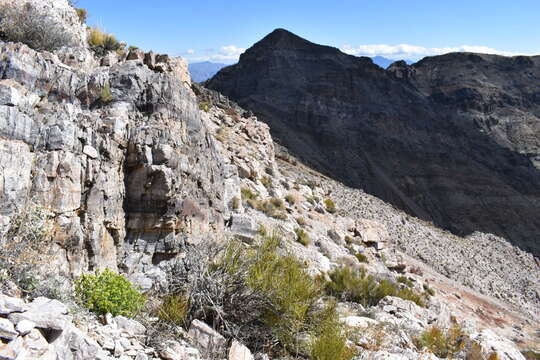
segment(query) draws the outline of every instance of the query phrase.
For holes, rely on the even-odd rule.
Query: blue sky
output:
[[[498,53],[505,55],[524,54],[540,54],[540,0],[376,0],[366,1],[275,0],[271,1],[243,0],[226,1],[212,0],[78,0],[76,4],[89,10],[89,24],[97,25],[116,35],[118,39],[147,50],[174,55],[180,55],[192,62],[206,60],[229,63],[235,62],[241,52],[276,28],[285,28],[313,42],[334,46],[352,54],[372,56],[379,55],[394,59],[404,58],[415,60],[427,55],[433,55],[452,51],[472,51]]]

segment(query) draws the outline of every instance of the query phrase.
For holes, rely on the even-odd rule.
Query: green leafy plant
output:
[[[142,307],[145,301],[144,295],[135,288],[125,276],[114,272],[108,269],[101,271],[97,271],[93,274],[85,274],[75,281],[75,293],[85,307],[91,311],[101,315],[109,313],[115,316],[120,315],[131,317],[135,315]]]

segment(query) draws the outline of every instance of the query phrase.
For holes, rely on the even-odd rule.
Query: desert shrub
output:
[[[285,200],[291,205],[294,205],[296,202],[296,198],[291,194],[289,194],[285,196]]]
[[[363,263],[367,263],[369,262],[367,256],[364,254],[360,253],[356,253],[355,256],[357,258],[359,262]]]
[[[168,323],[176,325],[184,325],[187,316],[189,311],[189,298],[183,295],[169,295],[165,296],[158,310],[157,315],[159,319]]]
[[[273,183],[272,184],[272,179],[268,176],[263,176],[260,180],[261,183],[268,189],[272,187]]]
[[[85,24],[87,20],[88,14],[87,10],[83,8],[77,8],[75,9],[80,22],[83,24]]]
[[[413,287],[414,285],[413,281],[408,278],[405,276],[398,276],[396,280],[397,282],[405,285],[409,287]]]
[[[315,205],[321,200],[316,196],[307,196],[306,199],[310,204]]]
[[[241,195],[242,201],[246,202],[249,200],[253,200],[257,199],[258,195],[249,189],[247,188],[241,188]]]
[[[100,99],[100,100],[103,104],[107,104],[113,101],[113,97],[111,91],[109,82],[106,82],[103,87],[101,92]]]
[[[308,246],[310,243],[311,242],[309,236],[307,232],[301,228],[296,228],[295,231],[297,238],[297,242],[305,246]]]
[[[91,311],[101,315],[109,313],[115,316],[120,315],[131,317],[135,315],[142,307],[145,301],[144,295],[138,291],[124,275],[116,273],[108,269],[101,271],[97,271],[93,274],[85,274],[75,281],[75,294],[80,299],[81,303]]]
[[[308,315],[313,308],[321,293],[320,285],[308,275],[303,264],[297,259],[290,255],[282,255],[278,253],[280,238],[273,235],[266,238],[254,256],[254,260],[249,269],[247,280],[249,286],[264,295],[270,302],[263,313],[262,319],[283,346],[291,351],[299,348],[297,337],[302,331],[309,330]]]
[[[317,314],[316,323],[314,327],[314,340],[311,346],[310,356],[314,360],[347,360],[352,359],[355,354],[354,350],[347,345],[347,337],[346,330],[340,321],[334,303],[325,305],[327,306]]]
[[[434,354],[440,358],[452,358],[465,347],[464,333],[460,327],[456,325],[447,330],[444,330],[435,326],[431,327],[425,331],[418,337],[414,340],[415,344],[419,349],[426,348],[430,350]]]
[[[393,296],[398,297],[415,302],[418,306],[425,306],[421,295],[408,288],[401,289],[395,284],[385,279],[379,281],[371,275],[366,275],[365,270],[354,270],[347,267],[343,267],[335,270],[329,274],[330,280],[326,282],[325,289],[329,294],[345,300],[359,303],[365,306],[373,306],[378,304],[380,300],[387,296]]]
[[[205,112],[209,112],[210,108],[210,103],[205,101],[199,103],[199,109]]]
[[[284,212],[285,208],[283,200],[276,198],[271,198],[264,200],[256,200],[251,198],[246,201],[249,206],[257,210],[265,213],[266,215],[277,219],[286,220],[288,216]]]
[[[52,243],[50,241],[53,230],[52,213],[42,206],[30,202],[28,205],[13,215],[7,228],[4,232],[0,232],[0,290],[8,287],[8,283],[12,282],[27,294],[31,293],[39,287],[40,277],[41,273],[40,269],[42,265],[46,265],[46,258],[44,255],[48,253]]]
[[[334,202],[330,199],[326,199],[325,201],[324,199],[324,203],[326,210],[330,213],[335,213],[336,211],[336,206]]]
[[[232,198],[231,202],[233,210],[235,210],[239,209],[240,205],[240,199],[236,196]]]
[[[131,45],[128,47],[128,51],[132,51],[140,49],[136,46],[132,45]]]
[[[75,37],[68,32],[57,22],[47,14],[42,13],[29,3],[21,1],[19,4],[0,4],[0,38],[5,41],[20,42],[25,44],[34,49],[39,50],[53,51],[64,46],[75,46],[77,42]]]
[[[351,236],[347,235],[346,235],[344,239],[347,245],[348,243],[348,245],[351,244],[353,242],[353,238]]]
[[[123,50],[125,45],[117,40],[115,36],[111,34],[107,34],[97,27],[92,27],[89,32],[88,39],[88,43],[93,51],[97,54],[102,56],[106,54],[111,51],[116,51]]]
[[[524,350],[526,351],[522,351],[522,355],[528,360],[540,360],[540,352],[531,350]]]
[[[307,224],[306,220],[302,217],[297,217],[296,220],[298,224],[298,225],[303,226],[305,226]]]

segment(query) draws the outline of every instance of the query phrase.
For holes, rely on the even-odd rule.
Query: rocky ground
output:
[[[183,60],[134,50],[121,54],[94,55],[87,47],[64,48],[54,52],[36,51],[20,43],[0,42],[0,218],[2,255],[18,240],[5,237],[22,210],[34,204],[46,209],[51,226],[32,266],[33,281],[41,293],[20,290],[21,278],[7,278],[3,268],[0,274],[0,359],[137,359],[228,359],[232,360],[269,359],[268,353],[252,351],[235,338],[221,334],[197,318],[185,326],[163,326],[149,309],[133,318],[92,315],[74,300],[71,281],[82,273],[107,268],[122,272],[151,298],[171,281],[169,268],[178,259],[194,259],[193,247],[235,238],[249,245],[257,242],[262,229],[281,233],[284,251],[305,262],[310,275],[323,277],[336,268],[361,268],[378,279],[397,280],[406,278],[407,286],[425,296],[426,307],[389,295],[372,307],[343,301],[337,305],[340,320],[348,327],[348,343],[357,353],[356,359],[434,359],[438,358],[413,340],[433,325],[445,329],[459,323],[463,330],[463,349],[456,358],[525,359],[520,350],[539,350],[539,268],[533,257],[490,235],[477,234],[469,238],[459,238],[401,212],[362,191],[350,189],[307,168],[274,144],[267,125],[220,94],[191,83]],[[50,0],[51,9],[60,6],[67,25],[77,27],[72,33],[79,34],[74,11],[64,0]],[[103,93],[106,83],[110,89],[109,97]]]

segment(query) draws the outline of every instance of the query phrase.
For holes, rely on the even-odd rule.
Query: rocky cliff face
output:
[[[48,206],[55,215],[55,238],[59,246],[57,260],[66,273],[77,274],[85,270],[104,267],[115,268],[121,263],[138,268],[131,271],[143,271],[160,257],[173,255],[189,235],[190,241],[206,238],[211,229],[217,234],[227,210],[227,202],[232,195],[226,181],[236,175],[215,150],[215,144],[203,124],[195,97],[187,84],[181,80],[184,74],[157,70],[160,62],[143,64],[143,56],[130,55],[130,60],[122,60],[110,66],[67,66],[55,54],[37,52],[21,44],[1,43],[0,122],[0,185],[1,219],[5,225],[10,216],[31,201]],[[141,254],[136,260],[128,257],[133,248]],[[89,63],[85,57],[80,64]]]
[[[473,54],[452,54],[429,58],[411,66],[399,61],[386,71],[373,64],[371,60],[347,55],[334,48],[313,44],[284,30],[276,30],[244,53],[237,64],[221,70],[207,85],[229,96],[243,106],[254,111],[261,119],[269,124],[273,135],[294,153],[328,175],[352,186],[359,187],[405,210],[411,214],[463,235],[481,231],[503,236],[536,255],[540,254],[537,236],[540,226],[535,214],[540,210],[540,174],[537,166],[538,146],[540,57],[520,57],[510,58]]]

